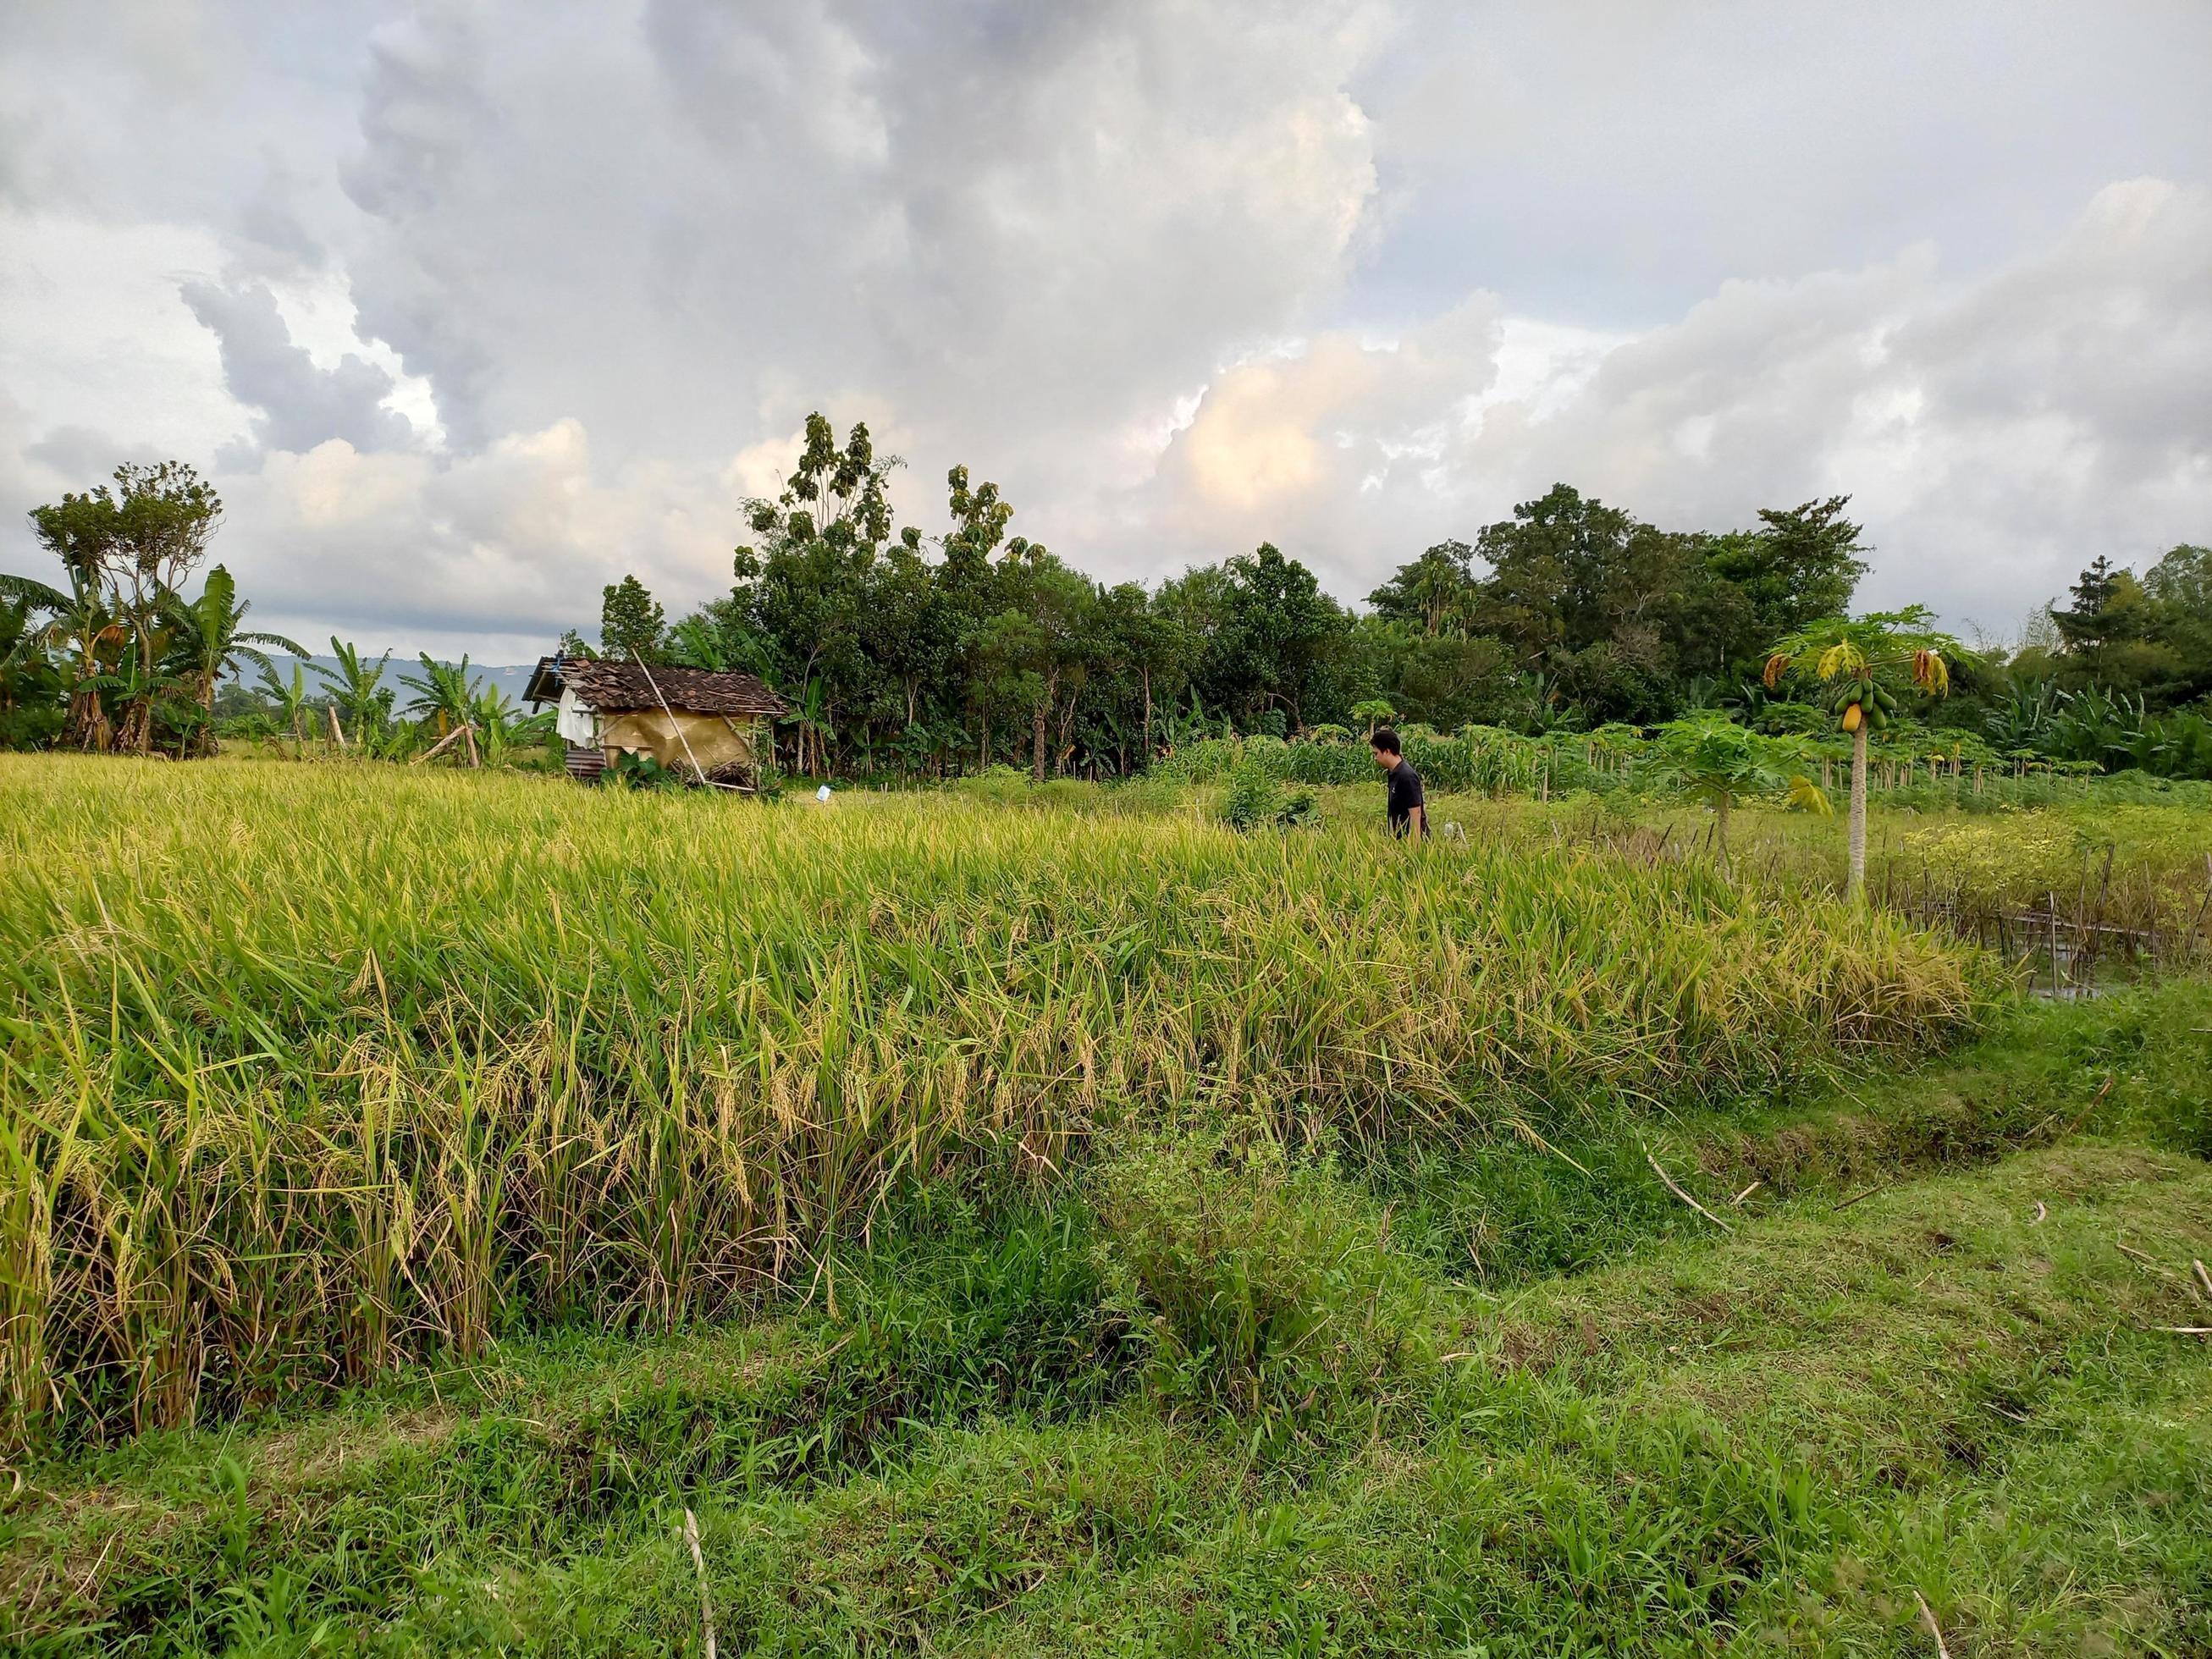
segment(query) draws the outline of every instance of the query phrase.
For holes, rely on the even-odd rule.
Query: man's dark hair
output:
[[[1402,748],[1398,733],[1390,726],[1380,726],[1370,734],[1370,746],[1381,753],[1402,756]]]

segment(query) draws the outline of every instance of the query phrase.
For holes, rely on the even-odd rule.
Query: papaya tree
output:
[[[1723,717],[1708,714],[1673,720],[1656,729],[1657,750],[1664,775],[1691,797],[1711,806],[1716,815],[1716,845],[1724,866],[1729,861],[1729,830],[1733,807],[1744,798],[1788,793],[1792,805],[1826,813],[1826,798],[1806,776],[1791,769],[1784,748]]]
[[[1864,892],[1868,745],[1869,735],[1885,730],[1899,714],[1899,694],[1917,691],[1931,697],[1947,695],[1949,681],[1947,656],[1960,653],[1957,641],[1932,627],[1933,615],[1925,606],[1914,605],[1896,611],[1869,614],[1859,618],[1826,617],[1772,645],[1762,678],[1770,691],[1789,676],[1818,687],[1815,701],[1851,740],[1847,897],[1861,902]]]
[[[1398,711],[1386,698],[1376,697],[1356,702],[1349,710],[1352,720],[1365,722],[1366,736],[1371,737],[1377,726],[1389,724],[1398,719]]]

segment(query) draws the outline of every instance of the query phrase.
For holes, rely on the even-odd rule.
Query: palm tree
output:
[[[384,708],[382,678],[392,653],[387,649],[373,666],[366,663],[363,652],[332,635],[329,643],[337,665],[335,669],[315,665],[313,671],[331,689],[331,700],[341,717],[351,724],[353,740],[359,744],[371,723]]]
[[[201,710],[202,720],[195,746],[204,755],[214,752],[213,725],[216,690],[223,675],[235,672],[240,661],[255,665],[275,683],[272,664],[262,647],[272,646],[304,658],[307,651],[284,635],[243,629],[241,624],[251,603],[237,599],[235,581],[221,563],[210,569],[201,596],[190,602],[173,593],[166,596],[163,613],[172,629],[167,665],[185,681]]]
[[[1868,740],[1869,732],[1883,731],[1896,711],[1897,692],[1915,688],[1932,697],[1947,694],[1949,677],[1945,655],[1962,649],[1955,639],[1930,627],[1934,613],[1917,605],[1898,611],[1874,613],[1856,620],[1838,617],[1820,621],[1773,645],[1762,678],[1770,690],[1788,673],[1832,689],[1831,708],[1852,741],[1846,896],[1863,902],[1864,885]]]

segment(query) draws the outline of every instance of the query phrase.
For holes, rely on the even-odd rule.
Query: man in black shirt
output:
[[[1424,787],[1419,775],[1403,757],[1400,738],[1393,728],[1377,727],[1370,738],[1376,763],[1384,769],[1386,786],[1386,813],[1389,827],[1394,836],[1425,839],[1427,834]]]

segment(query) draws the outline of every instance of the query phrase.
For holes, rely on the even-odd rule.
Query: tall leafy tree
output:
[[[1291,727],[1302,727],[1335,695],[1351,620],[1344,611],[1321,591],[1312,570],[1270,544],[1262,544],[1254,553],[1228,561],[1218,589],[1218,617],[1199,671],[1215,700],[1224,702],[1253,722],[1269,708],[1280,710]]]
[[[1555,675],[1568,696],[1596,716],[1647,719],[1666,712],[1687,656],[1696,655],[1691,626],[1710,581],[1702,538],[1659,529],[1561,483],[1543,496],[1516,507],[1513,517],[1485,527],[1476,544],[1492,573],[1480,586],[1474,614],[1477,627],[1506,642],[1522,670]]]
[[[1759,529],[1712,538],[1708,557],[1710,569],[1742,597],[1741,614],[1734,620],[1743,642],[1735,654],[1752,659],[1765,641],[1796,632],[1820,618],[1846,614],[1857,584],[1867,569],[1863,526],[1844,516],[1850,497],[1837,495],[1786,509],[1761,509]]]
[[[733,556],[734,602],[772,659],[769,678],[797,704],[820,708],[813,728],[827,732],[858,715],[861,729],[882,704],[879,670],[869,657],[862,639],[863,620],[878,554],[893,532],[886,483],[899,458],[877,455],[866,425],[855,424],[841,446],[830,422],[818,413],[809,416],[802,453],[778,497],[748,499],[741,507],[757,542],[739,546]]]
[[[666,624],[664,609],[633,573],[603,589],[600,649],[611,659],[651,663],[660,656]]]
[[[1370,593],[1368,602],[1380,617],[1406,624],[1430,639],[1448,634],[1465,636],[1473,621],[1477,584],[1471,568],[1475,550],[1463,541],[1448,540],[1429,547],[1417,559],[1400,568],[1391,579]]]
[[[2169,700],[2179,702],[2212,693],[2212,547],[2184,544],[2169,550],[2142,575],[2142,588],[2155,609],[2152,625],[2156,641],[2172,653],[2177,672]]]
[[[2184,549],[2182,558],[2153,567],[2159,591],[2101,555],[2083,570],[2071,590],[2071,605],[2051,609],[2051,619],[2060,637],[2059,678],[2075,691],[2094,687],[2162,706],[2185,695],[2201,677],[2172,626],[2187,617],[2187,602],[2176,604],[2173,598],[2188,592],[2190,561]]]
[[[187,464],[168,460],[154,465],[127,464],[115,470],[112,488],[101,484],[82,495],[65,494],[61,502],[35,508],[30,514],[38,536],[73,577],[82,576],[104,591],[109,608],[124,626],[137,662],[117,745],[143,754],[150,745],[166,607],[193,569],[202,562],[224,510],[219,495]]]

